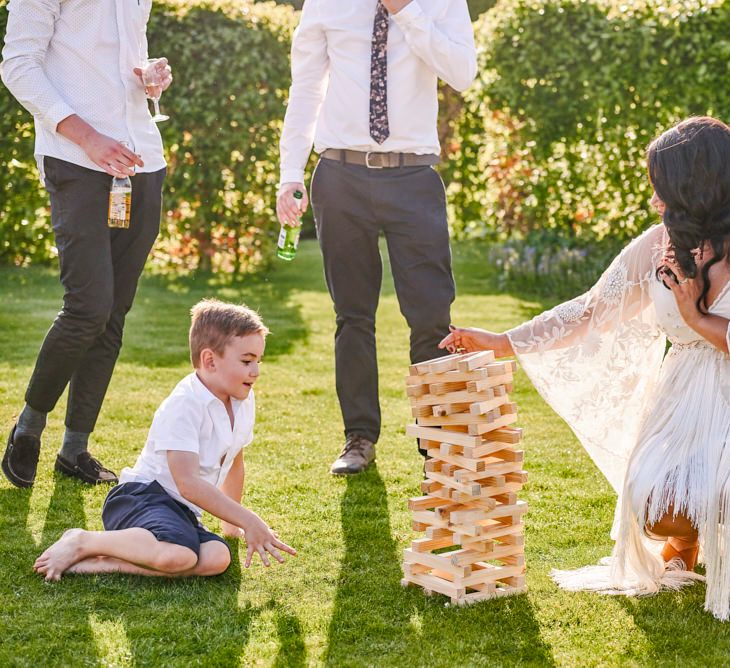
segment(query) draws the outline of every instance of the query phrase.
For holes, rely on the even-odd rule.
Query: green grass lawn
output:
[[[549,569],[586,565],[609,553],[614,495],[565,425],[550,411],[520,373],[513,397],[520,407],[530,481],[521,496],[531,504],[527,518],[527,594],[461,608],[445,607],[446,599],[399,586],[402,551],[413,537],[406,499],[419,494],[422,462],[404,428],[410,417],[402,380],[408,369],[407,332],[388,277],[377,316],[383,425],[376,467],[353,479],[332,478],[327,469],[342,445],[342,426],[334,388],[333,347],[334,318],[315,242],[304,242],[295,261],[266,276],[224,285],[208,280],[145,278],[128,322],[125,344],[91,448],[105,464],[118,471],[133,462],[144,441],[154,409],[190,367],[187,358],[188,310],[204,295],[245,302],[261,311],[272,332],[256,393],[258,408],[256,438],[247,451],[246,503],[262,515],[301,555],[282,566],[244,570],[236,562],[225,575],[205,580],[165,581],[123,576],[69,577],[48,585],[30,570],[35,556],[71,526],[101,529],[100,512],[106,489],[91,489],[53,474],[53,461],[63,430],[63,404],[50,417],[36,485],[31,491],[14,489],[3,477],[0,483],[0,665],[138,666],[181,665],[396,665],[400,666],[623,665],[722,665],[730,661],[730,629],[702,611],[704,585],[640,600],[560,592],[548,577]],[[22,403],[24,389],[40,342],[60,303],[61,292],[53,270],[0,270],[0,424],[5,435]],[[516,324],[547,305],[521,296],[499,294],[478,249],[456,246],[455,272],[459,289],[453,321],[499,329]]]

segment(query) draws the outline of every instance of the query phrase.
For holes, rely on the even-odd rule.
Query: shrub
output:
[[[163,96],[163,106],[171,119],[159,126],[163,135],[169,167],[166,185],[162,236],[154,255],[158,262],[180,266],[247,271],[264,265],[272,253],[276,228],[274,207],[278,168],[278,140],[290,78],[288,54],[296,16],[294,9],[268,2],[252,4],[235,0],[155,0],[148,32],[151,55],[167,55],[174,71],[175,83]],[[48,256],[50,237],[45,210],[46,196],[40,191],[32,157],[32,125],[29,115],[14,102],[8,91],[0,87],[1,152],[0,157],[0,191],[5,195],[0,206],[0,259],[17,261]],[[0,10],[0,29],[4,33],[7,12]]]
[[[654,136],[685,116],[708,113],[730,120],[730,90],[727,85],[730,68],[730,4],[714,0],[687,0],[667,2],[656,0],[503,0],[477,22],[476,32],[479,46],[479,81],[469,90],[453,143],[449,193],[460,233],[490,238],[533,235],[543,230],[580,246],[609,237],[624,241],[657,219],[647,205],[651,192],[644,165],[645,147]]]

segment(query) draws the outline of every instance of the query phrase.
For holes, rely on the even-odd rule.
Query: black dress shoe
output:
[[[55,470],[67,476],[76,478],[87,484],[98,484],[102,483],[111,484],[118,484],[118,479],[116,474],[102,466],[88,451],[83,451],[77,456],[75,464],[64,458],[59,454],[56,459]]]
[[[16,435],[16,425],[14,425],[10,433],[2,462],[2,471],[12,484],[21,488],[27,488],[32,486],[35,479],[41,444],[40,438],[28,434]]]

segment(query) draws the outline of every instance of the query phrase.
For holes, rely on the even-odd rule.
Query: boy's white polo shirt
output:
[[[232,399],[234,418],[233,429],[224,404],[200,380],[194,371],[183,379],[157,409],[144,447],[133,468],[123,468],[119,483],[157,481],[172,497],[188,506],[200,517],[201,509],[180,495],[168,466],[167,450],[198,453],[200,463],[200,477],[219,488],[228,474],[233,461],[240,451],[252,441],[255,418],[255,401],[253,389],[244,401]]]

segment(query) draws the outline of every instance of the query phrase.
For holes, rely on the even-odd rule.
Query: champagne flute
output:
[[[159,102],[162,92],[161,84],[162,82],[162,72],[158,69],[157,64],[162,59],[156,58],[144,59],[141,64],[142,76],[142,80],[146,90],[148,98],[152,100],[155,112],[152,120],[156,123],[168,120],[169,116],[162,114],[159,108]]]

